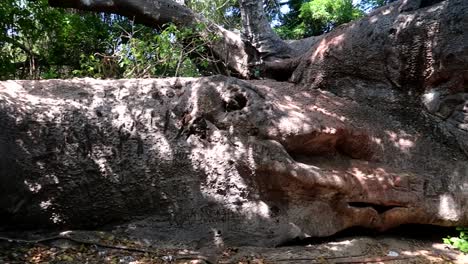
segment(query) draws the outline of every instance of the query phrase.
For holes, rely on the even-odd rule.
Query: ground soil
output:
[[[217,248],[203,248],[197,249],[181,246],[177,248],[168,248],[164,245],[156,245],[144,238],[129,237],[117,231],[75,231],[52,237],[37,233],[15,233],[2,234],[3,238],[0,242],[0,263],[68,263],[72,264],[85,263],[125,263],[129,264],[164,263],[391,263],[455,263],[459,264],[468,263],[468,256],[442,243],[442,232],[446,233],[447,229],[435,228],[433,233],[428,233],[432,229],[426,228],[411,227],[410,229],[401,229],[395,232],[377,235],[355,236],[351,235],[353,231],[330,238],[310,239],[299,241],[292,241],[288,244],[272,248],[246,247],[234,247],[224,246]],[[19,241],[19,237],[30,239],[29,243]],[[18,240],[4,240],[8,236]]]

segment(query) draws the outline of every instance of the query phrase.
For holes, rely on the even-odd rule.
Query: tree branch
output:
[[[253,0],[239,0],[243,26],[245,36],[258,51],[263,59],[271,60],[273,58],[284,58],[293,57],[298,55],[275,33],[271,27],[263,8],[263,1]]]
[[[53,7],[72,8],[89,11],[113,13],[125,16],[130,18],[134,17],[136,22],[152,27],[158,27],[168,23],[173,23],[179,26],[192,26],[199,21],[196,14],[190,9],[171,0],[158,0],[154,1],[150,0],[49,0],[49,5]]]
[[[249,54],[244,42],[239,34],[228,30],[206,19],[185,6],[179,4],[171,0],[49,0],[49,4],[54,7],[72,8],[89,11],[114,13],[135,19],[135,22],[156,28],[168,23],[173,23],[179,26],[186,27],[192,27],[200,23],[207,25],[199,35],[206,37],[213,34],[219,37],[217,40],[207,44],[217,58],[223,60],[229,69],[241,77],[246,78],[250,77],[249,61],[253,56]]]

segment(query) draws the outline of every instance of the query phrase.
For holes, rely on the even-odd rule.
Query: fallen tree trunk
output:
[[[444,225],[468,225],[467,190],[468,159],[457,146],[433,134],[436,121],[417,115],[395,115],[385,104],[365,105],[318,90],[312,90],[292,84],[269,81],[243,81],[221,76],[197,79],[94,80],[90,79],[35,81],[9,81],[0,83],[0,208],[2,228],[51,227],[87,228],[116,221],[133,220],[141,216],[151,217],[132,226],[127,232],[144,232],[153,239],[198,243],[216,243],[272,246],[297,237],[330,235],[349,227],[358,226],[382,230],[408,223]],[[417,113],[422,111],[418,105],[412,105],[404,111]]]
[[[326,35],[308,40],[313,49],[301,57],[280,61],[265,62],[264,75],[297,83],[282,83],[264,80],[248,82],[226,77],[100,81],[93,79],[1,82],[0,93],[0,213],[3,227],[86,227],[150,216],[127,231],[146,229],[153,238],[191,242],[195,241],[233,244],[274,245],[296,237],[327,236],[349,227],[358,226],[383,230],[402,224],[468,225],[468,116],[467,3],[460,0],[448,0],[437,4],[410,8],[405,0],[377,10],[365,19],[345,25]],[[296,49],[305,49],[295,42]]]

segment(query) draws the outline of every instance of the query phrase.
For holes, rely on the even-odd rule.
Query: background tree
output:
[[[209,19],[216,23],[221,25],[227,29],[236,29],[240,30],[241,26],[239,5],[237,0],[211,0],[213,1],[205,0],[189,0],[185,2],[186,6],[190,8],[196,12],[201,14],[208,19]]]
[[[134,23],[133,19],[118,15],[102,13],[95,13],[66,9],[56,9],[48,6],[47,0],[29,1],[8,0],[0,2],[0,42],[1,46],[0,51],[0,79],[38,79],[80,77],[86,76],[98,78],[173,76],[177,75],[190,76],[199,76],[200,72],[187,53],[201,53],[205,46],[193,38],[188,42],[182,40],[188,37],[193,31],[187,30],[180,30],[172,25],[156,29]],[[206,64],[199,55],[195,60],[201,70]],[[212,16],[227,23],[228,19]],[[204,10],[202,6],[197,4],[196,8]],[[230,6],[225,4],[226,10]]]
[[[197,30],[169,25],[153,28],[135,22],[133,16],[126,17],[118,14],[94,13],[69,9],[56,9],[49,7],[46,0],[33,1],[29,0],[19,1],[8,0],[0,2],[0,25],[2,29],[0,36],[1,47],[0,52],[0,79],[36,79],[80,77],[86,76],[100,78],[183,76],[209,75],[224,72],[216,66],[223,68],[222,58],[214,56],[207,48],[207,42],[214,39],[208,35],[193,37]],[[363,14],[364,8],[371,9],[389,2],[381,0],[366,0],[354,6],[347,0],[334,1],[324,0],[309,1],[297,0],[284,1],[276,0],[265,0],[262,6],[268,18],[266,26],[277,25],[275,29],[282,37],[294,39],[320,34],[330,31],[333,27],[359,17]],[[241,9],[237,0],[191,0],[183,3],[196,13],[228,30],[240,31],[242,27],[241,22]]]
[[[47,5],[47,1],[20,1],[9,0],[0,2],[0,26],[2,30],[0,36],[0,41],[3,45],[0,51],[0,59],[4,62],[0,75],[4,78],[46,78],[62,76],[69,77],[70,69],[79,69],[82,54],[102,53],[106,51],[105,43],[109,37],[107,25],[101,21],[100,14],[85,13],[77,11],[68,11],[57,9],[52,9]]]
[[[278,3],[282,6],[287,6],[287,12],[279,16],[280,23],[275,28],[276,32],[282,37],[288,39],[297,39],[320,35],[330,31],[337,26],[354,20],[363,17],[365,13],[369,12],[377,8],[396,1],[396,0],[318,0],[291,0]]]

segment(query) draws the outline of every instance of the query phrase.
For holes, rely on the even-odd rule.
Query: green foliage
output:
[[[241,27],[240,12],[239,5],[237,0],[185,0],[187,6],[196,12],[202,14],[206,18],[218,24],[223,26],[228,29],[240,29]]]
[[[468,227],[458,227],[457,229],[460,233],[461,234],[457,237],[449,237],[442,239],[445,244],[451,245],[463,252],[468,254]]]
[[[317,32],[322,31],[327,32],[333,27],[353,20],[363,16],[363,12],[355,7],[353,5],[352,0],[313,0],[302,5],[300,10],[301,12],[299,17],[303,19],[305,24],[311,26],[313,32]]]
[[[194,52],[205,53],[205,44],[202,40],[203,38],[194,36],[194,30],[189,28],[179,30],[175,25],[171,24],[167,25],[164,30],[156,31],[143,26],[130,23],[127,29],[122,27],[122,32],[119,37],[111,36],[111,40],[115,41],[114,48],[111,53],[96,53],[86,56],[81,54],[80,68],[73,71],[74,76],[79,77],[90,76],[96,78],[138,78],[153,77],[176,76],[200,76],[200,73],[194,62],[200,63],[196,57],[193,61],[190,57]],[[193,45],[198,45],[197,49],[193,49]]]
[[[89,55],[81,54],[80,57],[80,62],[79,69],[76,69],[72,70],[72,75],[76,77],[89,77],[100,78],[104,77],[104,74],[101,69],[101,60],[94,55],[93,54]]]
[[[112,78],[155,77],[168,76],[198,76],[202,74],[211,74],[210,67],[214,61],[207,56],[206,43],[216,39],[212,36],[202,36],[195,34],[202,30],[205,25],[199,25],[193,29],[178,29],[172,24],[158,30],[135,24],[132,20],[118,15],[92,13],[54,8],[49,7],[46,0],[5,0],[0,2],[0,79],[41,79],[79,77]],[[226,13],[232,3],[219,0],[217,4],[226,6],[219,7],[211,14],[213,18],[226,20],[222,13]],[[199,9],[209,4],[208,1],[192,1]]]
[[[67,76],[65,69],[79,67],[82,54],[88,54],[94,52],[101,52],[105,50],[105,45],[107,25],[102,23],[98,14],[72,12],[48,7],[47,0],[24,0],[18,1],[12,0],[0,1],[0,60],[9,66],[0,68],[0,78],[41,78],[58,77],[60,73]]]
[[[179,29],[174,24],[169,24],[161,31],[156,33],[146,32],[144,26],[137,26],[125,36],[128,40],[126,43],[122,44],[120,48],[115,54],[118,59],[120,68],[123,68],[123,77],[175,76],[199,76],[200,74],[189,56],[195,52],[192,45],[199,45],[202,47],[195,51],[203,53],[205,44],[200,36],[195,36],[194,29],[189,28]]]
[[[363,16],[364,12],[356,6],[354,6],[352,0],[313,0],[302,3],[299,9],[299,14],[294,22],[291,26],[287,24],[276,29],[279,35],[286,38],[298,38],[322,34],[328,32],[336,26],[349,22]]]
[[[1,0],[0,5],[0,79],[40,79],[77,77],[118,78],[176,76],[197,76],[218,73],[217,62],[205,47],[216,40],[216,36],[200,34],[205,26],[201,24],[193,28],[180,29],[170,24],[158,30],[134,24],[132,20],[121,16],[101,13],[92,13],[66,9],[50,8],[46,0]],[[348,22],[363,15],[363,10],[368,10],[395,0],[362,0],[354,7],[351,0],[290,0],[286,2],[281,0],[263,0],[267,15],[272,22],[279,25],[275,30],[284,38],[299,38],[325,33],[340,24]],[[237,0],[185,0],[187,6],[209,19],[229,29],[240,29],[240,12]],[[286,14],[281,14],[281,7],[287,5],[291,11]]]
[[[281,24],[273,29],[283,38],[288,39],[298,39],[311,36],[318,35],[328,32],[337,26],[361,18],[366,13],[374,9],[396,1],[397,0],[360,0],[356,1],[350,0],[288,0],[288,6],[290,10],[287,14],[279,15]]]

